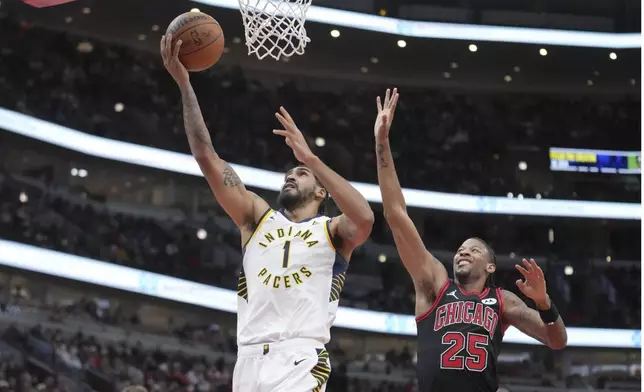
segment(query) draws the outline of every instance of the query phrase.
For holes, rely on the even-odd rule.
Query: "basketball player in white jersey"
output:
[[[238,358],[233,377],[233,391],[238,392],[289,392],[324,391],[330,374],[330,362],[324,346],[330,339],[330,329],[334,320],[349,261],[354,248],[364,242],[370,234],[374,218],[368,203],[357,190],[314,155],[290,115],[283,108],[275,115],[285,130],[273,130],[274,134],[282,136],[302,165],[288,171],[278,199],[281,209],[273,211],[266,201],[246,189],[237,174],[215,151],[201,113],[188,73],[178,59],[178,49],[170,47],[172,39],[169,35],[161,39],[161,52],[165,67],[177,83],[181,91],[185,129],[192,152],[218,201],[240,229],[244,256],[238,287]],[[331,193],[342,214],[333,218],[317,215],[321,204]]]

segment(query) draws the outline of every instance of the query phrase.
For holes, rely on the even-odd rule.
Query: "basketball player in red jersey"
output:
[[[491,277],[496,268],[495,256],[491,247],[479,238],[468,238],[459,248],[453,258],[454,281],[448,278],[447,270],[425,247],[412,221],[407,215],[405,202],[395,170],[388,137],[399,95],[395,88],[386,92],[384,103],[377,99],[378,115],[374,130],[376,145],[379,184],[382,194],[385,217],[392,230],[395,242],[402,261],[412,278],[416,293],[416,315],[418,335],[418,360],[419,392],[496,392],[498,388],[496,366],[503,335],[509,324],[553,349],[563,349],[567,343],[566,329],[558,311],[548,296],[543,272],[532,259],[515,266],[525,279],[515,282],[522,293],[535,301],[538,311],[530,308],[515,294],[490,285]]]

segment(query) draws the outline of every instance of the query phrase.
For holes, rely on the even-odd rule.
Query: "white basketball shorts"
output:
[[[287,341],[265,344],[252,345],[239,347],[238,356],[233,375],[233,392],[325,392],[331,369],[328,352],[319,342],[308,339],[293,339]]]

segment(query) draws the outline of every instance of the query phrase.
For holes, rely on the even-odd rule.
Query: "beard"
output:
[[[313,190],[306,192],[301,191],[300,189],[296,187],[293,190],[289,189],[285,191],[284,189],[279,193],[277,201],[280,206],[287,210],[292,211],[298,207],[304,204],[309,200],[313,199],[314,194]]]

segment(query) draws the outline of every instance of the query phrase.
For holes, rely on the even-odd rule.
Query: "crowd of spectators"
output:
[[[70,198],[47,187],[39,188],[28,186],[12,176],[0,174],[0,238],[11,240],[187,279],[230,289],[236,289],[238,271],[241,265],[240,240],[238,231],[216,223],[227,219],[218,217],[206,224],[207,238],[199,239],[194,226],[187,221],[173,221],[114,212],[102,204]],[[640,327],[640,303],[639,266],[624,268],[595,268],[588,264],[572,275],[567,275],[563,268],[546,269],[550,291],[569,325],[601,327]],[[411,281],[398,262],[381,264],[367,258],[369,246],[375,246],[370,242],[353,258],[351,275],[357,275],[347,281],[341,301],[341,305],[369,309],[412,314],[414,309],[414,293]],[[495,275],[496,283],[519,294],[514,283],[518,276],[513,269],[499,268]],[[360,279],[361,273],[380,281],[375,287]]]
[[[635,150],[640,147],[640,106],[635,97],[576,97],[516,94],[450,92],[405,88],[397,113],[395,128],[391,136],[402,184],[407,187],[473,194],[504,195],[510,192],[551,197],[593,200],[639,200],[639,193],[619,188],[572,186],[567,180],[538,188],[516,174],[517,161],[509,158],[514,151],[540,151],[540,170],[548,172],[547,153],[549,146]],[[15,110],[100,136],[185,152],[189,152],[183,128],[179,95],[174,83],[164,70],[158,55],[92,41],[90,53],[81,43],[87,39],[60,33],[53,33],[7,20],[0,21],[0,34],[5,38],[0,45],[0,106]],[[281,104],[289,109],[300,126],[312,139],[323,136],[327,144],[317,152],[347,179],[375,182],[375,158],[371,131],[375,113],[374,97],[382,92],[382,86],[355,85],[332,88],[333,81],[319,83],[327,89],[319,89],[312,80],[306,89],[289,80],[271,85],[247,78],[241,69],[217,67],[192,77],[216,149],[223,158],[236,163],[281,171],[293,164],[293,157],[281,140],[270,133],[277,124],[273,114]]]

